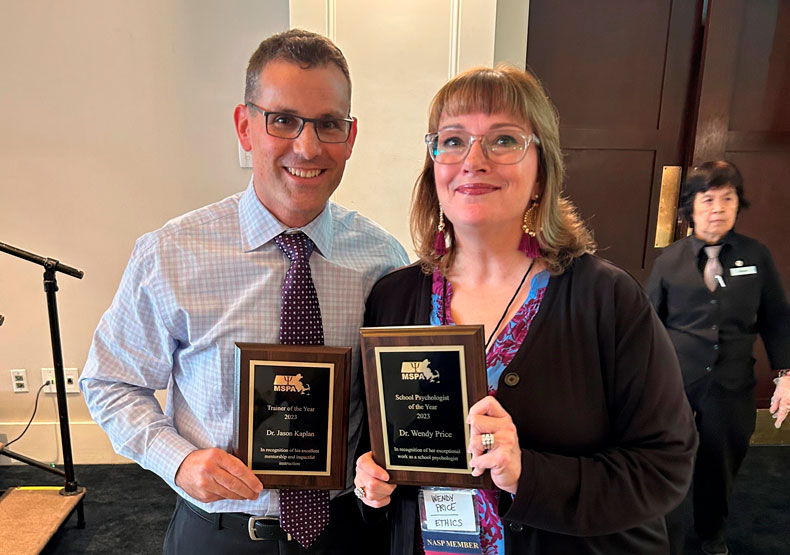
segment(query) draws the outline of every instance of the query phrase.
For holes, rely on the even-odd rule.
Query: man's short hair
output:
[[[292,29],[274,35],[264,40],[250,58],[246,75],[245,102],[254,102],[257,96],[259,79],[261,72],[268,63],[274,60],[282,60],[299,65],[303,70],[333,64],[344,74],[349,86],[349,94],[351,89],[350,75],[346,59],[338,47],[324,36],[308,31],[297,29]]]

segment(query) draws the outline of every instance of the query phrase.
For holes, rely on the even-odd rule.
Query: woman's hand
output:
[[[374,462],[371,452],[368,452],[357,459],[354,483],[357,488],[361,488],[364,492],[364,496],[359,498],[366,504],[371,507],[378,508],[383,507],[389,504],[391,500],[390,496],[396,486],[388,483],[389,477],[388,473]]]
[[[474,469],[473,476],[480,476],[485,469],[489,469],[494,483],[499,489],[515,494],[518,487],[518,483],[521,473],[521,453],[516,428],[509,414],[493,396],[487,396],[471,407],[468,415],[467,422],[470,426],[470,441],[468,449],[472,454],[471,465]],[[493,434],[494,446],[489,451],[484,450],[482,438],[483,434]]]
[[[775,428],[779,429],[790,411],[790,374],[777,379],[774,393],[771,400],[770,411],[776,421]]]

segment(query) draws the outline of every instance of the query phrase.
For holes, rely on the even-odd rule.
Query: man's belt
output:
[[[187,507],[200,517],[213,525],[218,529],[230,530],[244,535],[255,541],[265,540],[274,541],[292,541],[291,535],[280,528],[279,519],[271,517],[262,517],[241,513],[210,513],[183,499]]]

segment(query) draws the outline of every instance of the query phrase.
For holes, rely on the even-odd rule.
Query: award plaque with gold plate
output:
[[[469,439],[469,427],[466,423],[469,407],[487,394],[487,387],[482,326],[459,325],[455,326],[410,326],[361,328],[361,345],[372,452],[375,462],[389,473],[391,483],[415,485],[481,488],[490,487],[491,481],[488,472],[478,477],[472,476],[471,455],[467,450]]]
[[[237,445],[234,454],[254,472],[266,488],[345,489],[349,384],[351,349],[322,346],[236,343],[236,389],[235,434]]]

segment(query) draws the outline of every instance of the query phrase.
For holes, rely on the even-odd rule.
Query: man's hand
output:
[[[248,468],[237,458],[217,448],[195,450],[185,458],[178,470],[175,477],[175,483],[193,498],[199,501],[207,503],[223,499],[256,500],[263,488],[261,483],[252,471]]]
[[[771,400],[770,411],[775,421],[775,428],[779,429],[790,411],[790,374],[776,380],[776,388]]]

